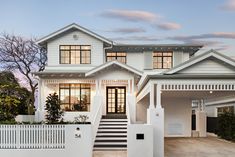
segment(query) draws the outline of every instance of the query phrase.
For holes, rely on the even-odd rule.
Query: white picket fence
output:
[[[65,147],[65,125],[0,125],[0,149],[64,149]]]

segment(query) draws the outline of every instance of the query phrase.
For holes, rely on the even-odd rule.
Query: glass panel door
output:
[[[115,114],[116,113],[121,114],[125,114],[126,106],[126,88],[124,87],[107,87],[107,114],[113,114],[111,113]]]

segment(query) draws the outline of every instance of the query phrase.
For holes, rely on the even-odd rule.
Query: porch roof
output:
[[[139,76],[142,76],[143,73],[140,71],[132,67],[122,63],[115,60],[116,61],[113,61],[107,62],[97,67],[96,67],[89,71],[85,73],[85,75],[86,77],[95,75],[96,73],[106,69],[107,68],[113,66],[119,66],[119,67],[131,72]]]
[[[229,57],[217,52],[218,51],[216,51],[212,49],[213,50],[210,50],[202,54],[192,58],[185,62],[174,67],[175,68],[170,69],[167,71],[163,72],[163,74],[172,74],[176,73],[193,65],[197,63],[210,57],[213,57],[223,62],[232,66],[233,67],[235,67],[235,60],[234,60]]]
[[[32,73],[35,75],[40,77],[41,78],[66,78],[64,77],[69,78],[84,78],[85,76],[85,72],[83,71],[60,71],[56,70],[58,71],[44,71]]]

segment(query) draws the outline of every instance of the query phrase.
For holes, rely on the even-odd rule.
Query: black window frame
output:
[[[125,58],[125,62],[121,62],[122,63],[126,64],[127,61],[127,53],[122,51],[118,51],[118,52],[106,52],[106,62],[108,62],[108,59],[107,59],[108,57],[115,57],[115,60],[119,61],[117,59],[119,57]],[[116,54],[115,56],[109,56],[107,55],[108,53],[115,53]],[[118,55],[119,53],[125,53],[125,56]],[[120,62],[120,61],[119,62]]]
[[[92,105],[91,104],[91,85],[90,84],[82,83],[60,83],[59,86],[59,95],[60,105],[70,104],[69,105],[71,109],[71,105],[74,105],[75,104],[71,102],[71,88],[72,90],[71,86],[74,85],[79,85],[79,102],[81,102],[82,98],[82,89],[89,89],[89,103],[85,104],[88,106]],[[62,103],[61,100],[61,89],[68,89],[69,91],[69,103]],[[81,111],[73,110],[69,111],[65,110],[65,112],[90,112],[90,109],[86,110],[88,111]],[[88,85],[90,86],[89,88],[87,87],[85,88],[81,86],[84,85]],[[61,86],[64,85],[68,85],[68,87],[64,88],[66,87],[62,88]]]
[[[153,69],[171,69],[173,66],[173,52],[171,51],[154,51],[152,56],[153,58],[152,62],[153,64]],[[154,62],[155,64],[154,59],[155,57],[157,57],[155,58],[161,57],[161,68],[158,68],[154,67]],[[164,58],[171,58],[171,67],[169,68],[164,68]],[[160,56],[154,56],[155,53],[160,53],[163,55]],[[171,53],[171,56],[165,55],[163,54],[167,54],[165,53]]]
[[[59,63],[62,64],[70,64],[74,65],[87,64],[91,64],[91,49],[91,45],[63,45],[59,45],[59,50],[60,54],[59,61],[60,59]],[[80,55],[80,62],[77,64],[72,64],[71,61],[71,51],[79,51]],[[61,60],[62,62],[61,57],[61,52],[64,51],[68,51],[69,53],[69,63],[62,63]],[[89,57],[90,55],[89,62],[90,63],[82,63],[82,57],[83,59],[82,55],[82,51],[83,52],[85,51],[89,51]],[[62,46],[69,46],[69,49],[61,49]],[[83,46],[89,46],[90,48],[90,49],[82,49]],[[76,46],[80,47],[80,49],[76,49],[75,47],[75,49],[71,49],[72,46],[73,46],[77,47]]]

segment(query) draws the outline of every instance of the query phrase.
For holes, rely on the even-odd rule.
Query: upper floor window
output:
[[[91,46],[89,45],[60,45],[60,64],[90,64],[91,62]]]
[[[153,68],[156,69],[170,69],[172,66],[172,59],[173,53],[171,52],[153,52]]]
[[[116,60],[123,63],[126,63],[126,53],[124,52],[107,52],[106,55],[106,60],[107,62],[111,61]]]

